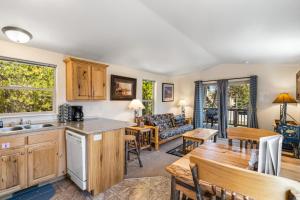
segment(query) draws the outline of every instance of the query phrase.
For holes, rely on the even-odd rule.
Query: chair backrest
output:
[[[289,190],[300,192],[300,183],[286,178],[280,177],[264,174],[249,170],[240,168],[233,166],[220,163],[214,161],[201,158],[195,156],[191,156],[190,159],[191,164],[191,168],[196,167],[198,175],[198,180],[200,180],[208,183],[224,190],[236,193],[252,199],[259,200],[288,200]]]

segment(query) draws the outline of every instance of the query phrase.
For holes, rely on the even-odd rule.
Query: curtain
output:
[[[227,132],[226,134],[227,124],[227,110],[228,86],[228,80],[218,80],[217,83],[217,88],[218,106],[218,124],[219,136],[223,138],[227,138]]]
[[[250,98],[249,103],[248,120],[248,127],[254,128],[258,128],[257,111],[257,76],[251,76],[250,79]]]
[[[204,96],[204,87],[202,81],[196,81],[195,83],[195,87],[194,112],[194,121],[193,119],[194,124],[194,128],[202,128],[203,126],[203,120],[204,116],[203,112]]]

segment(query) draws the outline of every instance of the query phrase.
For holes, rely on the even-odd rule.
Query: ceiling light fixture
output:
[[[32,39],[32,34],[25,30],[21,28],[11,26],[7,26],[2,28],[2,31],[11,41],[19,43],[26,43],[30,40]]]

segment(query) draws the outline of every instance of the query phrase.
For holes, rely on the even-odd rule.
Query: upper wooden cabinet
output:
[[[106,100],[106,69],[108,65],[78,59],[70,57],[64,60],[66,64],[66,68],[67,90],[67,101],[80,100]]]

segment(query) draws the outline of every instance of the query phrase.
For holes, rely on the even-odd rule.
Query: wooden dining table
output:
[[[189,159],[192,155],[216,161],[225,164],[227,164],[246,169],[248,168],[248,163],[250,159],[250,149],[242,148],[238,146],[230,146],[226,144],[214,143],[204,143],[204,144],[196,148],[192,151],[183,157],[179,159],[170,165],[166,166],[166,171],[170,173],[172,176],[181,181],[192,186],[193,184],[192,176],[189,165],[190,162]],[[282,159],[280,176],[288,178],[293,180],[300,181],[300,159],[296,159],[291,157],[283,156],[282,155]]]

